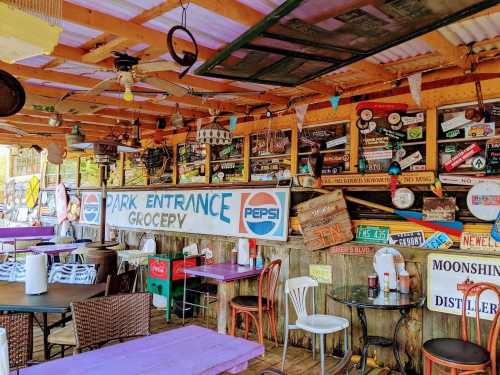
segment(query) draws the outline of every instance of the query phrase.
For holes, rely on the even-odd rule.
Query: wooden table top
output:
[[[211,278],[220,281],[232,281],[241,279],[254,277],[259,275],[262,269],[251,268],[250,266],[242,266],[237,264],[225,263],[218,264],[211,264],[194,267],[185,268],[184,272],[189,275]]]
[[[40,295],[25,295],[25,284],[16,282],[0,282],[0,311],[29,312],[63,313],[69,311],[71,302],[75,302],[80,301],[103,294],[105,290],[105,283],[89,285],[52,283],[48,285],[48,292]]]
[[[96,375],[131,375],[154,374],[183,375],[215,375],[228,371],[234,374],[247,368],[248,361],[259,356],[264,353],[264,346],[254,342],[231,336],[219,334],[209,329],[192,325],[136,339],[52,361],[22,369],[22,375],[62,374],[69,375],[83,374]]]

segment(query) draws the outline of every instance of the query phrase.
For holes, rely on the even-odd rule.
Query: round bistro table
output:
[[[373,345],[386,347],[392,346],[394,355],[401,374],[405,375],[406,373],[401,363],[398,340],[397,339],[399,330],[404,321],[408,319],[410,310],[414,308],[419,308],[423,306],[425,302],[425,298],[415,293],[403,294],[396,292],[385,293],[381,291],[370,297],[367,286],[354,285],[335,288],[329,297],[338,302],[347,305],[351,309],[355,307],[361,324],[363,340],[363,346],[360,364],[361,370],[361,374],[365,375],[366,364],[369,346]],[[392,310],[399,310],[400,317],[395,326],[392,339],[378,336],[372,336],[368,335],[368,326],[365,309]]]

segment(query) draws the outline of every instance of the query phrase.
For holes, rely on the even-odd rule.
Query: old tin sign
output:
[[[381,226],[359,225],[356,228],[356,241],[372,243],[388,244],[389,228],[387,227]]]
[[[435,197],[427,197],[423,199],[423,208],[422,212],[424,221],[454,221],[455,219],[456,197],[445,197],[441,198]]]
[[[330,254],[334,254],[355,255],[366,255],[375,254],[376,250],[377,249],[373,246],[365,245],[341,245],[337,246],[334,246],[329,248],[328,250]]]
[[[462,315],[464,292],[472,283],[487,282],[500,285],[500,257],[466,256],[461,255],[433,253],[428,255],[427,264],[427,271],[428,275],[427,284],[427,306],[429,310],[456,315]],[[488,291],[482,294],[479,306],[481,319],[493,320],[498,308],[498,301],[495,293]],[[475,316],[475,311],[476,305],[474,291],[467,300],[466,309],[468,316]]]
[[[453,246],[453,242],[447,234],[440,232],[436,232],[431,236],[423,243],[421,247],[423,248],[442,249],[447,249]]]
[[[463,232],[461,236],[460,249],[465,250],[477,250],[492,251],[496,251],[500,252],[500,242],[498,242],[492,237],[490,233],[481,233]]]
[[[408,247],[419,247],[425,242],[424,232],[420,230],[421,231],[416,231],[396,233],[391,233],[389,237],[389,244]]]

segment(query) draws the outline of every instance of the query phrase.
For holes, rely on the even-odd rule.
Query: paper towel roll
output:
[[[8,345],[7,336],[5,328],[0,328],[0,375],[9,375],[9,360]]]
[[[238,254],[237,261],[239,265],[249,265],[250,261],[249,252],[249,240],[246,238],[240,238],[238,242]]]
[[[47,261],[47,254],[29,254],[26,258],[26,266],[25,289],[25,294],[41,294],[47,292],[48,288]]]

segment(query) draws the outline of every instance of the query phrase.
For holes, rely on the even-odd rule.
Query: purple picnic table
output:
[[[18,240],[25,240],[48,239],[53,238],[55,234],[54,227],[45,226],[43,227],[4,227],[0,228],[0,243],[12,243]]]
[[[93,375],[134,375],[153,374],[184,375],[216,375],[227,371],[233,374],[246,370],[248,361],[259,356],[264,353],[264,346],[257,343],[240,338],[219,334],[209,329],[192,325],[157,334],[112,345],[99,349],[47,362],[20,370],[22,375],[49,375],[53,374],[76,375],[86,374]]]
[[[44,253],[48,255],[58,255],[61,253],[66,252],[70,252],[78,248],[79,247],[77,246],[82,244],[73,243],[70,243],[66,244],[45,245],[37,246],[31,246],[28,248],[31,252],[40,253]]]
[[[230,315],[229,310],[229,303],[235,294],[235,290],[233,281],[259,276],[261,269],[252,268],[249,266],[243,266],[235,264],[225,263],[221,263],[219,264],[211,264],[195,267],[185,268],[184,271],[187,275],[210,278],[218,281],[217,302],[218,311],[217,315],[218,325],[218,332],[222,334],[226,333]]]

